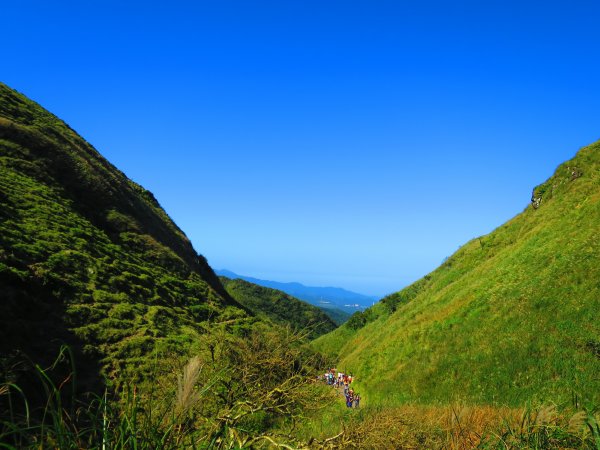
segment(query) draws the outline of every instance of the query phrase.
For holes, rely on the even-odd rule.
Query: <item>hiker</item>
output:
[[[353,402],[354,400],[351,394],[349,392],[346,396],[346,405],[348,408],[352,408]]]
[[[342,394],[342,387],[343,389],[343,394],[345,398],[346,406],[349,408],[359,408],[361,398],[360,394],[356,393],[351,385],[356,378],[351,374],[346,374],[341,372],[334,368],[330,368],[322,375],[317,376],[317,378],[325,381],[329,385],[335,388],[338,395]]]

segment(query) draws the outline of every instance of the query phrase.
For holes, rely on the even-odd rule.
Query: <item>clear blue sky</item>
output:
[[[150,190],[213,267],[274,280],[338,286],[374,295],[395,291],[426,274],[469,239],[489,232],[525,208],[533,187],[551,175],[556,166],[585,145],[600,138],[600,8],[598,2],[562,1],[317,1],[105,2],[21,0],[2,4],[0,79],[43,105],[72,126],[127,175]]]

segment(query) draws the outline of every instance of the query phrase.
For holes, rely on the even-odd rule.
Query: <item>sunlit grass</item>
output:
[[[529,207],[521,214],[487,235],[468,242],[433,272],[399,293],[392,295],[363,315],[367,320],[356,329],[351,329],[352,319],[339,329],[315,341],[314,347],[337,357],[341,366],[362,376],[364,396],[374,404],[399,405],[409,402],[447,404],[455,401],[489,405],[519,407],[529,401],[565,403],[575,393],[596,403],[600,402],[600,359],[593,349],[600,340],[600,323],[597,313],[600,309],[600,204],[600,144],[596,143],[581,150],[574,159],[563,164],[543,187],[538,208]]]
[[[560,410],[553,404],[516,408],[468,405],[458,403],[446,406],[432,406],[413,404],[391,407],[369,405],[356,409],[345,409],[341,401],[321,412],[322,416],[309,418],[300,429],[301,433],[314,436],[319,442],[337,435],[333,442],[341,448],[359,448],[370,449],[393,448],[464,449],[596,449],[600,448],[598,421],[600,415],[598,409],[576,405]]]

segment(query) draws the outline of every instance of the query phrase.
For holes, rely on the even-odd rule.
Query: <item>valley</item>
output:
[[[277,284],[214,270],[150,192],[127,177],[62,120],[6,85],[0,86],[0,444],[6,448],[505,448],[600,448],[600,142],[584,147],[533,190],[529,207],[489,234],[470,240],[433,271],[413,284],[372,304],[376,299],[336,288],[312,288],[293,283]],[[353,387],[361,396],[360,407],[347,408],[337,393],[316,377],[333,367],[354,376]],[[314,301],[326,296],[337,309],[357,301],[351,316],[336,315]]]

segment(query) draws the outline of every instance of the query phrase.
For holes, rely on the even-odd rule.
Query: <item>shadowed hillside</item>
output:
[[[480,403],[518,405],[530,400],[567,402],[575,396],[598,403],[600,398],[600,181],[600,142],[579,150],[575,158],[562,164],[550,179],[534,189],[530,207],[488,235],[470,241],[444,262],[438,269],[401,291],[385,298],[371,308],[355,314],[345,325],[315,341],[316,348],[339,357],[339,366],[359,375],[361,389],[371,401],[398,404],[409,401],[434,403],[458,400]]]
[[[305,438],[291,436],[297,421],[332,395],[314,383],[315,368],[324,363],[321,356],[306,348],[306,336],[290,328],[311,328],[314,336],[336,327],[321,311],[281,294],[248,295],[248,286],[231,289],[249,304],[247,308],[232,298],[209,266],[149,192],[127,178],[63,122],[28,99],[0,83],[0,447],[15,448],[263,448],[265,442],[285,441],[298,444]],[[294,324],[283,328],[277,323]]]
[[[0,368],[9,372],[21,353],[44,365],[49,363],[62,343],[70,344],[78,354],[77,359],[90,377],[101,365],[104,374],[111,378],[147,372],[146,356],[153,353],[184,354],[207,322],[227,321],[232,328],[252,319],[239,304],[228,295],[204,258],[195,252],[186,236],[171,220],[151,193],[127,178],[63,122],[33,102],[0,83]]]

